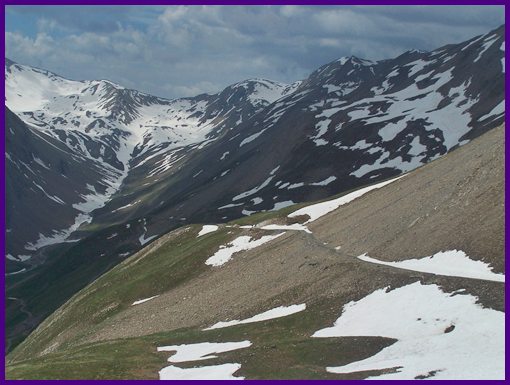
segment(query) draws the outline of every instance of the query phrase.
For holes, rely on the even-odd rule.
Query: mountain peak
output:
[[[230,86],[233,88],[241,87],[245,87],[249,85],[261,85],[266,87],[270,87],[287,86],[287,84],[286,84],[268,79],[262,78],[249,78],[236,83]]]
[[[349,64],[360,65],[368,66],[376,64],[376,63],[370,60],[359,58],[353,55],[349,56],[345,56],[338,59],[335,61],[341,65],[345,65],[349,63]]]
[[[98,81],[106,85],[114,88],[117,90],[122,90],[126,89],[126,88],[118,84],[106,79],[101,79]]]
[[[5,58],[5,66],[8,67],[12,65],[17,64],[15,62],[8,58]]]

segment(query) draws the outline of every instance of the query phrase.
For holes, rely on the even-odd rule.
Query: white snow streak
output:
[[[132,304],[132,306],[144,303],[153,299],[159,296],[160,295],[157,295],[147,298],[135,301]]]
[[[304,223],[306,224],[312,222],[343,205],[348,203],[362,196],[372,190],[381,188],[389,184],[394,182],[403,177],[403,175],[387,181],[359,189],[351,193],[345,195],[339,198],[307,206],[296,211],[288,215],[288,217],[296,217],[302,215],[307,215],[311,218]]]
[[[471,278],[485,280],[501,282],[505,282],[505,275],[494,273],[487,263],[470,259],[463,251],[457,250],[447,250],[449,251],[439,252],[431,256],[418,259],[411,259],[393,262],[388,262],[369,257],[366,253],[357,257],[357,258],[364,261],[393,267],[401,269],[430,273],[439,275]]]
[[[295,223],[296,224],[286,225],[272,224],[266,225],[261,227],[262,230],[284,230],[299,231],[303,231],[308,233],[312,233],[307,227],[301,224]]]
[[[274,177],[274,175],[268,177],[262,184],[252,189],[242,193],[232,198],[233,201],[235,201],[249,196],[254,194],[262,189],[268,185]]]
[[[263,133],[266,129],[261,130],[261,131],[254,134],[250,136],[249,136],[242,141],[241,142],[239,146],[240,147],[253,141],[261,135],[263,134]]]
[[[286,306],[280,306],[246,319],[242,320],[234,320],[223,322],[219,322],[210,327],[202,330],[209,330],[228,327],[237,325],[264,321],[277,318],[283,317],[297,313],[302,311],[306,309],[306,304],[302,304]]]

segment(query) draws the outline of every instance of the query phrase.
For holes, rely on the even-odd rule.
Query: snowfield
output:
[[[312,337],[376,336],[398,339],[395,343],[369,358],[338,367],[328,367],[327,371],[333,373],[350,373],[373,370],[391,370],[391,372],[370,377],[380,379],[412,379],[424,377],[436,379],[505,379],[505,316],[503,312],[482,307],[478,302],[478,298],[468,294],[462,294],[463,290],[447,294],[438,285],[427,285],[417,282],[412,284],[392,290],[380,289],[357,301],[350,302],[344,306],[341,315],[332,326],[315,332]]]

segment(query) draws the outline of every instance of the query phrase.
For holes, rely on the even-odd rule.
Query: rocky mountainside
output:
[[[153,167],[152,173],[157,174],[171,168],[170,158],[190,152],[198,146],[202,146],[220,136],[223,132],[293,89],[296,85],[285,85],[260,79],[249,80],[231,86],[216,95],[205,95],[171,101],[155,97],[134,90],[129,90],[108,81],[72,81],[47,71],[17,64],[6,59],[6,105],[36,133],[61,147],[75,159],[81,161],[86,171],[92,163],[94,168],[103,170],[93,180],[70,176],[74,183],[82,184],[72,197],[64,191],[60,194],[59,189],[70,189],[64,183],[52,184],[54,199],[48,198],[45,190],[38,191],[37,205],[55,210],[53,223],[39,221],[37,215],[30,216],[30,205],[34,204],[34,198],[23,198],[24,203],[18,202],[17,207],[24,206],[26,216],[10,215],[7,225],[11,232],[7,240],[8,252],[16,258],[25,251],[32,251],[49,244],[62,242],[65,238],[62,234],[69,234],[94,210],[104,205],[119,188],[131,169],[145,163]],[[15,146],[8,146],[7,152],[9,167],[31,169],[34,165],[37,170],[29,174],[37,174],[38,166],[33,154],[28,153],[29,160],[18,159],[19,154]],[[11,136],[19,124],[8,119]],[[54,162],[46,165],[60,173],[59,165]],[[74,207],[74,219],[67,216],[70,206]],[[20,221],[30,221],[33,225],[29,230]],[[30,185],[30,177],[26,176],[24,183]],[[8,211],[14,207],[8,198]],[[55,206],[52,202],[61,202],[62,207]],[[44,174],[35,176],[44,179]]]
[[[154,169],[154,165],[143,164],[134,168],[126,180],[124,194],[120,194],[96,214],[96,222],[107,226],[143,217],[147,219],[147,234],[154,236],[187,222],[227,220],[263,210],[272,210],[297,202],[321,198],[417,167],[463,144],[483,132],[502,123],[504,116],[502,29],[459,45],[445,47],[429,53],[408,52],[393,60],[372,63],[355,58],[344,58],[324,66],[300,84],[294,92],[283,97],[227,132],[225,137],[210,144],[183,165],[178,156],[167,154],[165,160],[176,164],[167,174]],[[146,178],[147,185],[140,187],[140,178]],[[151,176],[157,177],[156,184],[152,183]],[[134,201],[136,205],[124,207]]]
[[[430,52],[409,51],[394,59],[373,62],[353,57],[339,59],[320,68],[304,80],[288,85],[261,79],[247,80],[228,87],[220,93],[173,100],[167,100],[124,88],[109,81],[72,81],[46,71],[6,61],[6,80],[7,132],[7,171],[17,180],[11,185],[26,189],[26,194],[7,193],[7,276],[8,295],[19,300],[8,305],[13,317],[7,324],[13,345],[74,293],[145,245],[172,230],[189,223],[219,223],[261,212],[272,212],[299,202],[321,199],[412,170],[439,157],[504,122],[504,31],[503,27],[460,44],[446,46]],[[20,331],[18,317],[30,317]],[[31,147],[23,148],[23,137],[30,137]]]
[[[68,240],[69,235],[83,223],[90,220],[88,213],[107,199],[114,190],[115,186],[109,183],[119,177],[119,170],[107,163],[80,156],[58,139],[46,135],[36,128],[27,124],[6,107],[6,198],[9,208],[6,219],[7,229],[7,237],[13,250],[26,250],[26,255],[16,253],[15,258],[11,253],[7,252],[8,269],[13,269],[18,262],[33,263],[34,253],[41,244]],[[53,231],[68,223],[72,224],[68,229],[61,231]],[[95,201],[89,202],[81,202],[93,194]],[[24,243],[28,239],[38,239],[35,243]],[[21,269],[16,269],[8,274],[13,274]],[[52,233],[50,238],[42,234]]]
[[[243,379],[294,378],[305,379],[503,379],[505,375],[504,322],[504,126],[480,136],[462,148],[409,173],[311,205],[303,204],[271,212],[260,213],[221,225],[187,225],[162,236],[77,293],[45,321],[7,357],[7,378],[124,379]]]

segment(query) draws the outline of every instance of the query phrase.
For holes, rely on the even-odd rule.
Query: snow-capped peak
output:
[[[301,82],[297,82],[292,84],[288,84],[261,78],[251,78],[234,84],[228,87],[220,93],[220,95],[227,98],[227,103],[231,103],[235,100],[239,101],[239,100],[244,99],[251,103],[254,107],[259,108],[270,104],[293,91]]]
[[[369,66],[374,65],[377,63],[370,60],[359,58],[355,56],[351,55],[352,56],[345,56],[338,59],[334,61],[342,66],[347,64]]]

